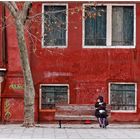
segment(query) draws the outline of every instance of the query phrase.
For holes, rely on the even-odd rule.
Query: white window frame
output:
[[[43,3],[42,6],[42,48],[67,48],[68,44],[68,4],[64,3]],[[44,6],[66,6],[66,45],[62,46],[56,46],[58,45],[54,46],[45,46],[44,43]]]
[[[41,99],[42,95],[42,92],[41,87],[44,86],[67,86],[68,88],[68,96],[67,94],[68,98],[68,105],[70,101],[70,93],[69,88],[69,84],[40,84],[39,94],[40,92],[39,97],[39,109],[42,110],[50,110],[48,109],[43,109],[41,108],[42,98]]]
[[[82,44],[83,48],[98,48],[96,49],[103,48],[123,48],[128,49],[137,47],[136,46],[136,4],[117,4],[113,3],[115,4],[99,4],[96,6],[106,6],[106,15],[107,13],[106,18],[106,44],[105,46],[89,45],[85,45],[85,20],[83,17],[82,27],[83,25],[83,31],[82,36],[83,34],[82,40],[83,40]],[[133,6],[134,8],[134,23],[133,38],[133,45],[128,46],[126,45],[127,46],[119,45],[113,46],[112,43],[112,7],[115,6]],[[85,6],[94,6],[94,4],[83,4],[83,15],[81,16],[85,17]]]
[[[109,96],[108,95],[109,104],[111,104],[111,100],[110,97],[111,93],[110,88],[111,84],[134,84],[135,86],[135,110],[111,110],[111,112],[115,112],[124,113],[136,113],[137,111],[137,83],[131,82],[111,82],[110,81],[108,90]]]

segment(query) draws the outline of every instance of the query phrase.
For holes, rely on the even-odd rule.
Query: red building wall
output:
[[[0,5],[0,20],[1,18],[0,23],[0,67],[2,64],[2,5]]]
[[[102,93],[104,97],[106,102],[108,102],[108,86],[109,82],[136,82],[138,87],[137,92],[137,113],[112,113],[112,120],[117,121],[140,121],[140,58],[140,42],[139,38],[140,34],[140,4],[136,4],[136,47],[135,49],[88,49],[82,48],[82,10],[78,13],[73,14],[69,13],[68,18],[69,25],[68,26],[68,48],[62,49],[54,48],[52,49],[42,48],[40,41],[33,43],[28,39],[29,56],[33,77],[36,93],[35,116],[36,121],[41,121],[52,120],[55,111],[53,110],[39,111],[39,100],[40,84],[69,84],[70,90],[70,103],[75,104],[84,104],[95,103],[97,97]],[[3,105],[2,114],[2,120],[5,121],[5,116],[6,112],[5,109],[9,101],[9,110],[10,114],[9,121],[23,121],[23,88],[22,90],[23,80],[19,56],[19,51],[17,46],[17,42],[15,29],[14,25],[7,28],[7,36],[8,58],[7,72],[5,80],[5,85],[3,86],[2,97],[2,107]],[[41,40],[41,24],[35,22],[30,28],[32,33],[36,35]],[[33,10],[37,13],[41,13],[42,9],[42,3],[34,3],[33,6]],[[69,2],[68,7],[71,8],[78,7],[82,8],[82,3],[74,2]],[[54,75],[56,72],[59,76]],[[22,87],[17,89],[17,86]],[[15,84],[16,88],[12,85]]]

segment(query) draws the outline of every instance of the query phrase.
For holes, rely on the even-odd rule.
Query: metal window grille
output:
[[[136,94],[135,96],[135,84],[111,84],[110,87],[110,95],[112,110],[135,110],[136,106],[135,99]]]
[[[64,104],[68,103],[68,86],[41,86],[41,109],[50,109],[55,108],[55,105],[58,104]]]

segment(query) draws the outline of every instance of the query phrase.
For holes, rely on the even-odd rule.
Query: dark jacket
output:
[[[106,104],[105,102],[96,102],[95,107],[96,108],[95,112],[95,116],[98,118],[106,118],[107,117]]]

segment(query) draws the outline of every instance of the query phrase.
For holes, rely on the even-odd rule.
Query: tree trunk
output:
[[[16,18],[15,21],[16,25],[17,37],[18,41],[18,45],[20,52],[20,58],[23,71],[24,79],[24,95],[25,93],[24,98],[24,121],[23,126],[29,127],[34,126],[34,102],[35,92],[32,78],[29,62],[27,50],[25,39],[24,32],[24,26],[20,18]]]

